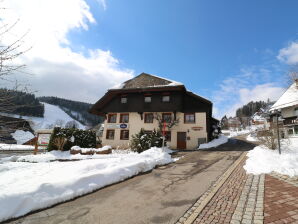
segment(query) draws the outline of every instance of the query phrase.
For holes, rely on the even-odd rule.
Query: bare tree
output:
[[[178,125],[179,121],[179,117],[178,119],[173,118],[172,114],[171,117],[171,118],[164,120],[161,114],[157,113],[156,114],[155,112],[154,117],[158,122],[159,129],[162,130],[163,128],[164,123],[165,123],[167,128],[169,129],[167,130],[171,130],[171,128],[177,125]]]
[[[15,74],[22,71],[25,66],[24,64],[15,63],[17,59],[31,48],[24,49],[24,39],[27,33],[17,37],[11,34],[16,27],[19,21],[20,20],[16,20],[13,24],[7,24],[0,20],[0,82],[2,85],[0,88],[10,86],[10,89],[15,90],[21,90],[24,92],[28,92],[26,86],[22,87],[22,85],[16,81]],[[15,95],[10,91],[0,91],[0,112],[3,114],[0,114],[0,141],[5,139],[12,132],[16,129],[21,128],[22,124],[18,125],[17,123],[23,123],[23,120],[13,119],[8,119],[2,116],[6,114],[14,111],[22,105],[16,105],[15,100]],[[1,7],[1,3],[0,1],[0,12],[7,9]]]

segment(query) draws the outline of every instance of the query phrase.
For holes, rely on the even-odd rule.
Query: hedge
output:
[[[84,130],[72,128],[65,128],[55,127],[51,136],[50,139],[47,149],[49,151],[53,150],[57,150],[57,146],[54,143],[55,139],[61,137],[67,139],[65,145],[64,143],[63,150],[65,151],[70,150],[71,147],[76,145],[82,148],[95,148],[97,143],[96,140],[96,135],[95,131],[88,130]]]

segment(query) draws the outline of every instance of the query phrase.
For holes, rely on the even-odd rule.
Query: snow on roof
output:
[[[141,74],[135,77],[120,84],[118,84],[109,89],[111,90],[120,89],[125,89],[144,88],[154,88],[158,87],[175,86],[183,86],[183,84],[179,82],[165,78],[154,75],[149,74],[145,73],[141,73]]]
[[[293,83],[283,94],[276,102],[271,108],[270,111],[272,111],[278,109],[284,108],[296,105],[298,105],[298,89],[296,85],[296,83]]]

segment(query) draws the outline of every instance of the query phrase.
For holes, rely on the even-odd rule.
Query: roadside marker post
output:
[[[162,147],[163,151],[164,151],[165,137],[166,127],[166,123],[164,120],[163,124],[162,135],[163,136]]]

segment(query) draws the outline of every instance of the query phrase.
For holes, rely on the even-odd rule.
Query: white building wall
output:
[[[129,140],[120,140],[120,130],[126,130],[119,127],[115,128],[115,135],[113,140],[106,139],[106,131],[113,128],[108,127],[115,126],[120,126],[120,113],[117,113],[117,123],[107,123],[107,119],[105,120],[104,125],[104,130],[102,140],[102,145],[110,145],[114,148],[119,148],[123,149],[130,148],[130,144],[131,136],[139,132],[142,128],[149,131],[158,130],[158,122],[155,118],[152,123],[144,123],[145,113],[143,115],[143,120],[141,120],[140,114],[136,113],[129,113],[129,121],[128,125],[129,135],[130,135]],[[193,149],[198,147],[198,138],[205,138],[207,142],[208,133],[207,135],[206,118],[206,113],[195,113],[196,121],[194,124],[184,124],[184,113],[177,112],[176,116],[179,120],[179,124],[171,129],[171,141],[167,143],[170,148],[175,149],[177,148],[177,132],[186,132],[187,137],[186,144],[186,149]],[[200,128],[198,127],[202,128],[200,130],[196,130]]]

